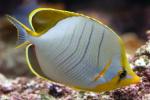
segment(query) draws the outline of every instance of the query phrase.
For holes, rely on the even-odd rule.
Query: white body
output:
[[[118,74],[118,70],[121,70],[120,57],[121,52],[120,49],[121,48],[119,42],[118,43],[118,38],[115,33],[114,33],[109,29],[103,25],[91,19],[86,18],[81,16],[79,17],[70,17],[63,20],[58,23],[52,28],[49,30],[43,35],[37,38],[33,37],[30,37],[29,40],[35,45],[36,49],[36,55],[42,70],[46,76],[57,81],[58,82],[63,83],[70,86],[75,86],[85,88],[91,88],[110,80]],[[112,58],[112,62],[108,70],[104,75],[105,76],[100,78],[96,81],[93,81],[94,77],[99,73],[100,73],[106,64]]]

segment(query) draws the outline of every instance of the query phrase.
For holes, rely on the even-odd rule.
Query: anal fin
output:
[[[38,62],[38,59],[37,59],[34,45],[30,44],[26,47],[26,60],[28,64],[29,68],[32,72],[34,74],[39,77],[43,79],[45,79],[49,81],[50,79],[50,81],[54,81],[55,82],[54,80],[46,76],[43,72]]]

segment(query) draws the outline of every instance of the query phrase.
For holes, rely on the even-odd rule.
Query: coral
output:
[[[132,64],[137,67],[144,67],[149,68],[150,66],[150,39],[148,42],[147,41],[145,45],[144,45],[136,51],[136,53],[133,58],[135,59],[131,60]]]
[[[114,98],[116,100],[150,100],[150,41],[147,42],[147,43],[137,50],[135,55],[130,60],[132,66],[135,66],[133,67],[134,71],[138,74],[137,75],[141,77],[141,81],[140,83],[135,85],[131,85],[121,89],[118,89],[112,92],[111,94],[112,98]]]
[[[149,100],[150,98],[150,96],[148,96],[150,93],[150,68],[136,68],[135,71],[136,71],[138,76],[140,76],[142,80],[139,84],[127,86],[127,87],[120,89],[118,89],[112,92],[111,94],[112,98],[114,98],[116,100]]]

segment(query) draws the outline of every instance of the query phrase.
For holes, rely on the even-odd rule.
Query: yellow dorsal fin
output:
[[[41,35],[43,34],[51,28],[58,22],[63,19],[67,18],[68,17],[77,16],[81,15],[76,13],[60,10],[58,10],[50,8],[39,8],[34,10],[30,13],[29,18],[29,22],[33,30]]]

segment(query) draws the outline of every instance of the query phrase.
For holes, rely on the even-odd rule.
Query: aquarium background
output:
[[[41,7],[47,7],[65,10],[77,12],[90,16],[97,19],[110,27],[118,34],[122,37],[126,45],[126,48],[129,55],[133,54],[137,48],[141,46],[146,39],[147,41],[146,32],[149,28],[150,30],[150,1],[148,0],[0,0],[0,73],[2,73],[9,77],[24,76],[29,75],[27,76],[32,76],[31,72],[28,69],[25,61],[24,52],[24,48],[17,49],[14,49],[16,40],[17,39],[16,28],[14,27],[6,20],[5,15],[8,14],[13,16],[25,24],[29,27],[30,27],[28,23],[28,14],[33,10],[36,8]]]
[[[150,0],[0,0],[0,100],[150,100]],[[25,47],[20,48],[16,50],[17,31],[15,27],[6,19],[5,15],[10,15],[16,17],[20,21],[29,27],[28,18],[28,14],[33,10],[40,7],[47,7],[71,11],[81,13],[97,19],[111,28],[122,38],[125,44],[128,58],[130,63],[130,65],[137,74],[142,79],[140,83],[135,85],[128,86],[124,88],[115,90],[113,91],[109,91],[99,94],[88,92],[78,91],[59,84],[49,82],[41,79],[34,76],[28,68],[28,66],[25,60]]]

